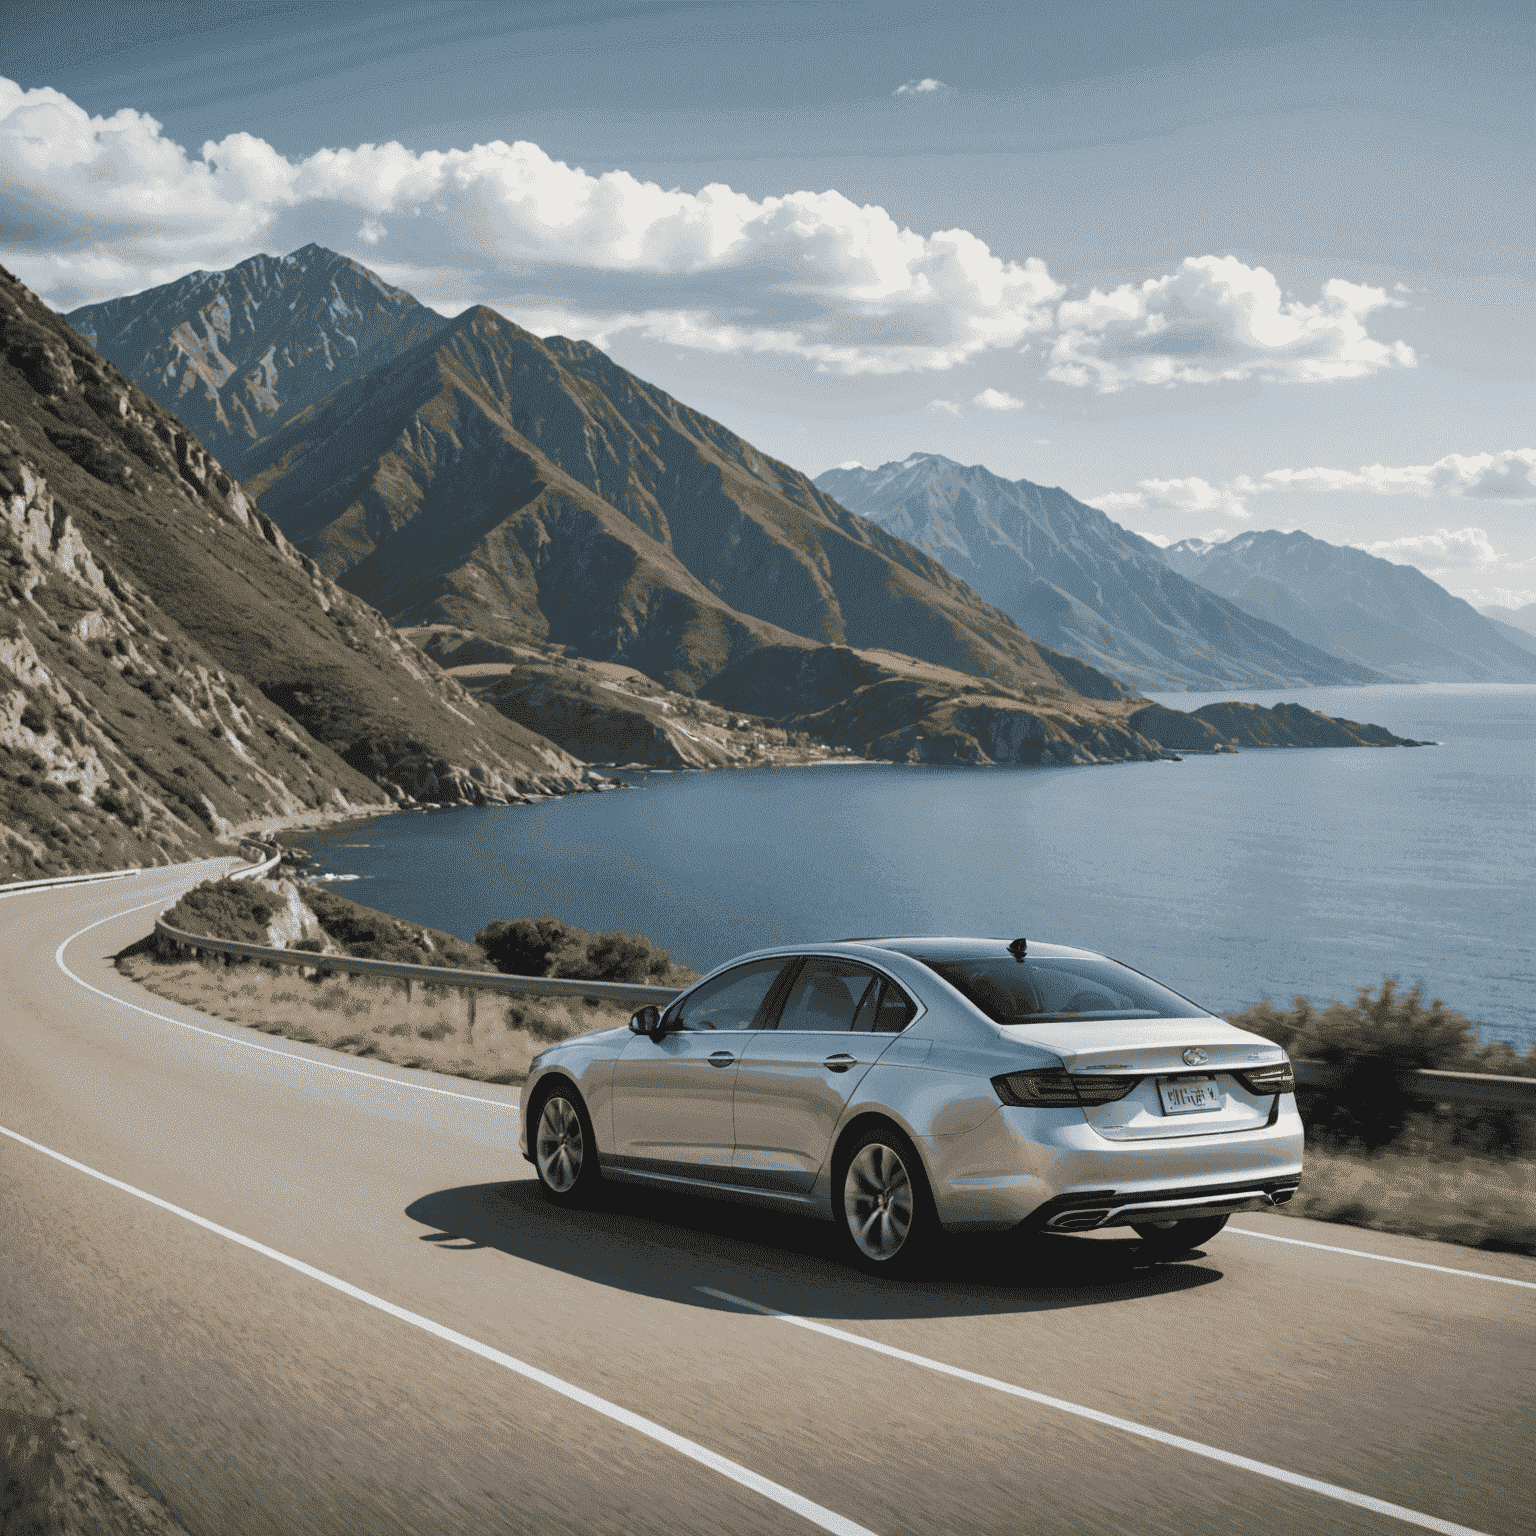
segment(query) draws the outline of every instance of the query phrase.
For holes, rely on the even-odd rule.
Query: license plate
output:
[[[1157,1079],[1164,1114],[1181,1114],[1213,1111],[1222,1108],[1222,1097],[1218,1090],[1215,1076],[1197,1078]]]

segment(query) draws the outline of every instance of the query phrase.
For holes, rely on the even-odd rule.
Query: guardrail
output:
[[[138,867],[109,872],[95,872],[8,883],[0,886],[0,895],[92,882],[138,875],[145,872]]]
[[[1399,1073],[1399,1086],[1416,1096],[1437,1101],[1474,1105],[1515,1107],[1536,1110],[1536,1079],[1490,1074],[1459,1073],[1426,1069]],[[1298,1059],[1293,1064],[1298,1085],[1325,1088],[1335,1085],[1342,1076],[1342,1070],[1322,1062]]]
[[[234,871],[227,877],[233,880],[241,880],[259,877],[277,867],[281,860],[281,848],[274,844],[265,844],[255,839],[244,838],[240,840],[241,850],[254,850],[261,855],[260,859],[245,868]]]
[[[414,984],[510,994],[574,997],[595,997],[624,1003],[664,1005],[680,994],[680,989],[636,984],[535,977],[473,971],[274,948],[192,934],[171,927],[162,917],[155,923],[156,934],[194,953],[205,951],[261,961],[268,964],[314,969],[320,976],[348,974],[374,975],[403,980],[408,988]]]
[[[137,867],[105,872],[91,872],[0,884],[0,896],[16,893],[136,876],[148,872],[143,867]],[[234,871],[229,878],[236,879],[251,878],[267,872],[280,862],[281,851],[273,845],[262,844],[254,839],[240,839],[241,849],[253,848],[260,851],[263,860],[247,868]],[[162,868],[169,866],[150,866]]]
[[[156,934],[194,954],[206,951],[276,965],[314,970],[320,977],[349,974],[374,975],[404,981],[408,998],[414,984],[458,988],[470,994],[471,1016],[475,991],[541,996],[594,997],[638,1005],[667,1005],[682,989],[637,984],[535,977],[463,970],[276,948],[188,933],[170,926],[161,916],[155,923]],[[1443,1102],[1536,1109],[1536,1079],[1499,1075],[1420,1070],[1400,1074],[1400,1085],[1417,1096]],[[1341,1070],[1326,1063],[1304,1059],[1293,1062],[1297,1085],[1325,1088],[1340,1080]],[[255,878],[280,864],[280,848],[244,838],[240,847],[260,852],[262,859],[230,875],[230,879]]]

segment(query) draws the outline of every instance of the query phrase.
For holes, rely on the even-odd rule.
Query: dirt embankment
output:
[[[135,1475],[128,1463],[100,1438],[78,1410],[65,1405],[24,1362],[0,1342],[0,1532],[13,1536],[183,1536],[187,1529]]]

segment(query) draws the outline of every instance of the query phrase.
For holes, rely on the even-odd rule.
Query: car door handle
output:
[[[827,1057],[824,1064],[829,1069],[834,1072],[842,1072],[846,1071],[856,1064],[856,1058],[846,1053],[836,1053]]]
[[[708,1058],[709,1062],[713,1067],[724,1068],[734,1063],[736,1059],[732,1053],[724,1049],[713,1052]]]

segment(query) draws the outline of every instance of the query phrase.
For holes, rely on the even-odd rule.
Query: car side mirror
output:
[[[655,1005],[647,1005],[636,1012],[628,1023],[631,1033],[647,1035],[654,1040],[660,1039],[663,1033],[660,1010]]]

